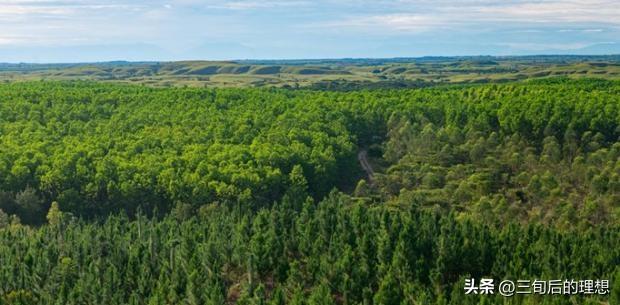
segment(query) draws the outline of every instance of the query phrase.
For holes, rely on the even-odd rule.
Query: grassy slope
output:
[[[33,65],[29,64],[12,65],[0,63],[0,81],[33,80],[71,80],[75,79],[105,81],[139,83],[155,86],[207,86],[230,87],[263,86],[281,86],[304,87],[328,84],[335,81],[351,83],[382,83],[392,87],[399,86],[444,83],[503,82],[525,79],[558,76],[564,76],[572,78],[595,77],[610,79],[620,79],[620,56],[583,57],[547,56],[543,57],[483,57],[402,59],[382,60],[335,60],[313,61],[250,61],[228,62],[192,61],[176,62],[142,62],[134,63],[120,62],[85,64]]]

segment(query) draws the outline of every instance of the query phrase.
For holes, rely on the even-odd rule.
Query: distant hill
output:
[[[251,60],[225,61],[133,62],[120,61],[95,63],[53,64],[0,64],[0,81],[39,80],[88,80],[139,83],[155,86],[199,86],[236,87],[259,86],[347,89],[352,88],[415,87],[451,83],[471,83],[504,82],[535,78],[562,76],[573,78],[593,77],[611,79],[620,79],[620,55],[595,56],[562,55],[546,56],[512,56],[498,57],[486,56],[464,57],[433,57],[378,59]]]

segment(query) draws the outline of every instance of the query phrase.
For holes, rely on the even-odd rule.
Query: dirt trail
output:
[[[374,177],[374,172],[369,162],[368,161],[368,154],[366,149],[362,150],[358,153],[358,159],[363,169],[367,174],[369,183],[370,182],[372,182]]]

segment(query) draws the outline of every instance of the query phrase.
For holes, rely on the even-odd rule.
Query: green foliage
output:
[[[9,215],[2,210],[0,208],[0,229],[8,227],[10,224],[10,219]]]
[[[615,274],[615,276],[612,282],[611,293],[610,299],[609,300],[609,304],[611,305],[615,305],[620,304],[620,268],[616,268],[617,270]]]
[[[461,298],[464,277],[506,279],[612,279],[620,258],[620,162],[620,86],[619,82],[551,80],[516,84],[434,88],[430,89],[341,92],[294,91],[274,89],[166,89],[86,83],[14,83],[0,87],[0,304],[495,304],[503,300],[476,296]],[[575,303],[618,302],[617,274],[611,296],[575,297]],[[366,181],[357,159],[358,152],[367,150],[375,173]],[[564,301],[553,298],[512,298],[510,304],[558,304]]]
[[[30,187],[26,187],[23,191],[16,193],[14,201],[22,220],[26,223],[31,224],[38,224],[42,223],[43,207],[43,202],[34,189]]]
[[[221,207],[218,211],[180,221],[171,215],[159,220],[142,217],[130,221],[126,216],[112,216],[100,222],[75,221],[66,223],[64,229],[16,227],[10,230],[0,229],[0,258],[4,264],[0,272],[0,299],[6,304],[138,304],[337,304],[477,304],[482,298],[463,295],[463,277],[490,277],[498,279],[566,279],[612,279],[612,296],[574,296],[577,304],[617,300],[616,262],[620,259],[620,227],[591,228],[577,232],[567,232],[539,225],[523,225],[512,222],[502,228],[495,228],[479,223],[455,218],[453,214],[441,216],[426,212],[396,210],[384,205],[368,209],[341,195],[333,195],[312,209],[288,210],[279,203],[268,209],[250,212]],[[564,296],[547,296],[537,298],[522,297],[513,299],[511,304],[557,304]],[[286,262],[290,267],[283,275],[279,275],[278,262]],[[309,234],[287,234],[292,229]]]
[[[308,305],[335,305],[329,286],[324,282],[313,289],[309,297],[308,301]]]
[[[5,295],[2,299],[2,304],[13,305],[26,305],[35,304],[37,301],[35,297],[31,291],[23,290],[17,290],[15,291],[11,291]]]
[[[56,226],[60,225],[63,221],[63,214],[61,210],[60,212],[59,204],[56,202],[52,202],[52,203],[46,217],[49,225],[52,226]]]
[[[248,207],[278,201],[289,188],[310,192],[313,196],[322,197],[334,187],[349,184],[353,178],[341,178],[337,173],[354,169],[355,136],[348,128],[350,116],[330,105],[330,98],[281,91],[263,90],[244,90],[152,89],[140,87],[83,83],[24,83],[0,86],[0,129],[3,135],[0,141],[0,191],[0,208],[10,214],[19,214],[25,223],[38,224],[43,222],[49,203],[56,200],[68,212],[87,218],[122,210],[133,216],[139,209],[151,215],[155,210],[163,214],[181,203],[195,208],[215,202]],[[305,103],[311,97],[315,102]]]
[[[162,214],[176,207],[181,219],[197,211],[200,206],[213,203],[259,209],[287,196],[292,205],[309,195],[319,200],[335,187],[352,190],[362,174],[355,157],[359,144],[377,146],[383,138],[384,160],[377,160],[386,171],[377,173],[369,187],[360,186],[359,195],[399,202],[414,198],[423,207],[450,209],[456,206],[465,213],[475,215],[477,201],[486,196],[494,219],[514,217],[563,225],[572,216],[582,225],[618,221],[619,157],[619,86],[617,82],[556,80],[517,84],[405,90],[366,91],[342,93],[256,89],[154,89],[142,87],[83,83],[18,83],[0,86],[0,129],[3,135],[0,141],[0,207],[9,215],[18,214],[25,224],[43,224],[49,202],[57,201],[65,211],[84,217],[92,217],[124,210],[131,216],[139,211]],[[588,213],[578,213],[582,206],[588,206]],[[562,213],[572,210],[578,211],[570,215]]]
[[[511,217],[542,223],[555,224],[563,227],[596,225],[602,223],[619,223],[616,184],[620,170],[619,139],[620,114],[617,84],[592,81],[588,82],[562,82],[556,83],[536,82],[515,85],[474,87],[455,90],[430,90],[437,95],[427,98],[428,103],[410,102],[394,108],[401,109],[390,115],[384,157],[390,164],[384,174],[375,176],[374,194],[398,204],[414,199],[424,208],[448,211],[456,209],[466,217],[487,218],[498,224]]]

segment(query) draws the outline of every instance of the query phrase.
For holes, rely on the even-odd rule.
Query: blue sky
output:
[[[505,55],[546,54],[620,54],[620,3],[616,0],[319,0],[232,0],[135,0],[0,0],[0,62],[72,62],[117,60],[260,59],[371,57],[412,57],[432,55]]]

